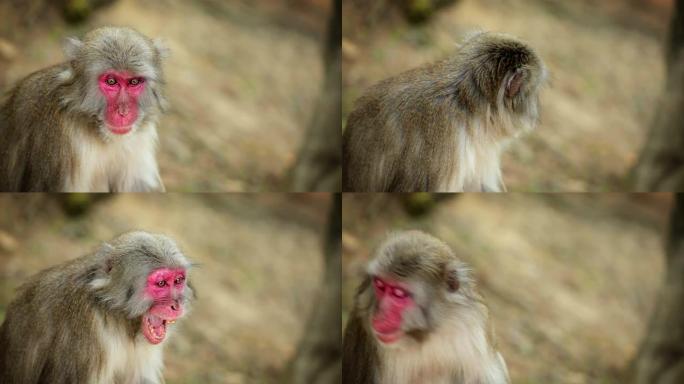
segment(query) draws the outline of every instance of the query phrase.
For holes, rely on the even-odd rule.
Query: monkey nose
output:
[[[129,109],[127,105],[123,104],[118,107],[118,111],[117,111],[120,116],[125,116],[129,113]]]

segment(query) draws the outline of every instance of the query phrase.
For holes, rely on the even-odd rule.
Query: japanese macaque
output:
[[[488,324],[488,312],[475,288],[475,284],[468,267],[455,256],[450,247],[438,239],[419,231],[407,231],[391,235],[379,248],[373,261],[369,264],[366,277],[358,289],[343,339],[343,384],[508,384],[509,380],[505,362],[494,346],[492,331]]]
[[[353,192],[416,192],[505,191],[500,165],[500,156],[505,145],[518,134],[533,129],[538,119],[538,92],[546,77],[546,69],[537,54],[526,44],[507,35],[483,32],[468,37],[450,58],[412,70],[380,82],[372,87],[358,100],[348,118],[343,137],[343,190]]]
[[[167,51],[159,41],[150,39],[129,28],[104,27],[91,31],[81,40],[73,38],[66,41],[64,50],[69,61],[36,72],[23,79],[5,97],[0,106],[0,191],[54,191],[99,192],[164,191],[164,186],[161,180],[156,159],[157,135],[156,127],[160,116],[167,105],[163,89],[164,81],[161,63]]]
[[[45,270],[32,277],[21,287],[15,300],[8,306],[4,322],[0,328],[0,383],[36,383],[123,383],[148,384],[163,383],[162,370],[162,347],[172,331],[172,324],[187,313],[189,301],[195,297],[188,283],[190,263],[169,237],[145,232],[128,232],[101,246],[93,253]]]

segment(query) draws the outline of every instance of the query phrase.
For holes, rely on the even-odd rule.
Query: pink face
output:
[[[164,340],[166,333],[166,326],[182,316],[183,312],[183,307],[182,300],[186,284],[186,272],[184,268],[161,268],[153,271],[148,275],[144,292],[145,297],[152,300],[153,303],[148,312],[143,315],[141,324],[142,332],[149,342],[153,344],[158,344]]]
[[[374,291],[377,303],[377,309],[372,318],[372,326],[378,339],[384,343],[392,343],[400,339],[403,335],[401,328],[404,311],[415,306],[415,302],[407,288],[396,282],[378,277],[374,277],[373,280]]]
[[[145,88],[145,78],[132,75],[126,72],[107,71],[98,77],[98,82],[99,88],[106,100],[105,118],[105,122],[110,131],[115,134],[125,134],[129,132],[136,121],[138,117],[138,99]]]

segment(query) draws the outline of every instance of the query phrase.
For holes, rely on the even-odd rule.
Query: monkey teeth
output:
[[[173,324],[177,321],[175,320],[171,320],[167,321],[167,324]]]
[[[152,344],[157,344],[161,343],[164,339],[166,335],[167,327],[167,321],[159,317],[152,315],[146,315],[143,317],[142,328],[142,332],[146,339]]]

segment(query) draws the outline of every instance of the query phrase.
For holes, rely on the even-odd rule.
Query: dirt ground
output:
[[[388,195],[344,195],[343,202],[343,318],[345,322],[360,275],[374,248],[390,230],[422,229],[448,242],[460,257],[472,266],[481,291],[489,307],[501,353],[507,362],[513,384],[568,384],[625,383],[625,369],[635,354],[654,306],[654,299],[664,277],[663,233],[666,227],[672,198],[668,195],[624,195],[602,194],[533,195],[525,194],[490,195],[467,194],[442,200],[429,215],[417,218],[405,215],[396,197]]]
[[[328,0],[270,0],[248,1],[194,0],[118,0],[111,6],[100,9],[84,25],[70,26],[63,22],[38,23],[25,35],[10,37],[15,44],[13,60],[4,66],[7,85],[0,84],[0,90],[4,90],[17,80],[38,69],[62,61],[61,42],[67,36],[78,36],[96,27],[107,25],[132,26],[147,35],[165,39],[172,53],[165,66],[171,111],[162,118],[159,129],[161,143],[159,157],[162,177],[169,191],[282,191],[287,169],[293,164],[313,108],[313,102],[320,92],[323,71],[321,47],[330,8]]]
[[[82,217],[72,218],[64,215],[53,197],[42,195],[0,196],[0,277],[0,322],[16,287],[32,274],[44,268],[89,252],[101,242],[127,230],[138,229],[164,233],[175,238],[182,249],[197,266],[190,273],[198,298],[186,320],[178,323],[178,329],[165,347],[165,377],[168,383],[223,383],[227,384],[282,383],[278,375],[292,356],[312,307],[321,279],[323,230],[326,226],[330,197],[324,194],[298,195],[269,194],[251,195],[184,195],[172,194],[151,196],[129,194],[110,197],[98,202],[89,213]]]
[[[349,113],[355,100],[373,83],[424,63],[434,61],[449,55],[466,33],[477,29],[509,33],[523,39],[536,48],[550,71],[550,81],[541,94],[542,116],[539,128],[512,145],[502,159],[504,178],[510,191],[621,191],[629,188],[628,173],[636,161],[655,113],[655,106],[664,84],[664,54],[662,48],[668,25],[672,0],[612,0],[599,2],[584,0],[459,0],[455,5],[439,11],[434,18],[424,25],[412,26],[392,12],[370,8],[360,14],[352,4],[368,4],[351,0],[343,0],[343,117]]]

